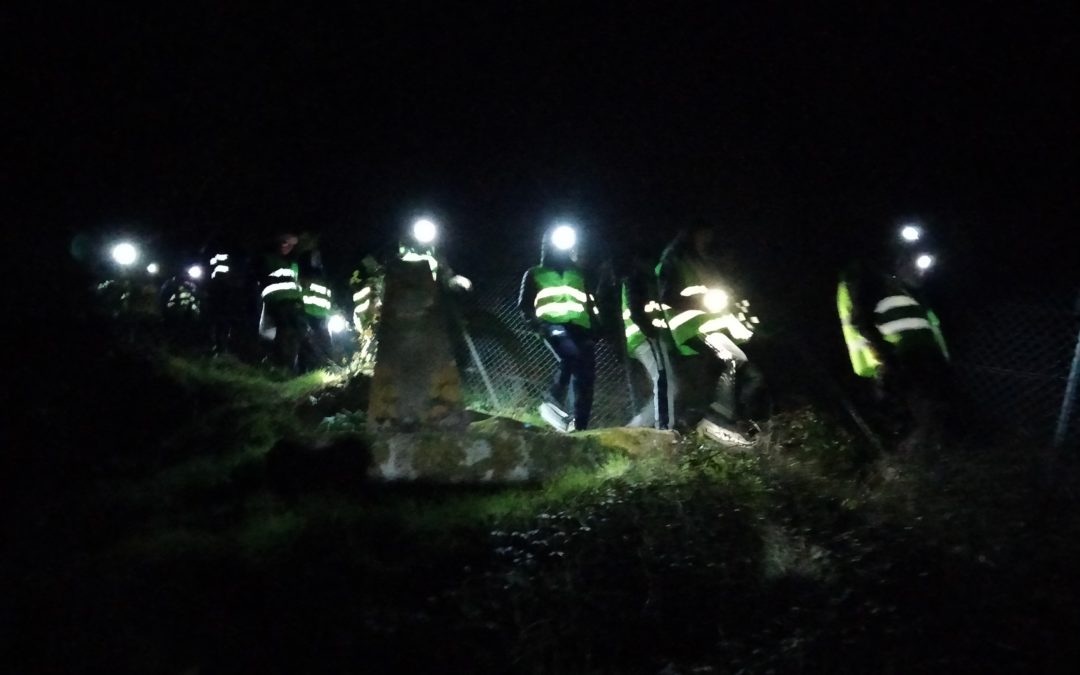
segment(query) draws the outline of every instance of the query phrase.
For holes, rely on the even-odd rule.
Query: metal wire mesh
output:
[[[1080,327],[1080,317],[1067,300],[1058,301],[1042,299],[998,302],[975,308],[959,319],[951,343],[955,345],[954,373],[958,392],[975,423],[996,431],[1011,432],[1041,442],[1049,440],[1058,421]],[[1075,443],[1080,440],[1080,420],[1075,412],[1068,422],[1066,440]]]
[[[950,347],[960,413],[973,423],[990,431],[1017,435],[1042,442],[1050,440],[1057,424],[1080,326],[1080,317],[1069,299],[1042,299],[1035,301],[990,302],[956,316],[945,328]],[[464,323],[473,348],[464,362],[464,385],[472,406],[494,413],[523,417],[534,416],[544,391],[550,386],[558,364],[553,354],[525,323],[516,307],[520,276],[503,274],[478,285]],[[593,427],[624,425],[636,411],[635,394],[643,396],[641,367],[621,354],[622,347],[602,337],[597,343]],[[1074,411],[1068,422],[1066,440],[1073,445],[1080,441],[1080,411]],[[831,315],[822,320],[835,321]],[[483,381],[486,374],[490,387]]]
[[[466,333],[475,348],[463,372],[466,395],[473,406],[493,413],[514,415],[518,417],[535,415],[543,393],[551,386],[558,365],[555,357],[545,344],[526,324],[517,308],[520,277],[503,275],[485,283],[472,300],[473,310],[466,312]],[[614,346],[604,337],[596,342],[596,378],[594,392],[592,427],[623,425],[632,417],[631,397],[625,360],[620,357],[621,345]],[[492,386],[490,392],[484,380],[485,372]]]

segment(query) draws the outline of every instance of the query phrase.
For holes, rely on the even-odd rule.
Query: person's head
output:
[[[544,234],[543,251],[542,257],[549,263],[562,264],[576,263],[578,261],[580,245],[579,234],[576,227],[565,223],[559,223],[549,228]]]
[[[361,268],[365,276],[374,276],[382,272],[382,268],[374,257],[370,255],[366,255],[361,261]]]
[[[304,231],[298,234],[296,248],[299,252],[304,252],[316,250],[319,248],[319,235],[308,231]]]
[[[715,232],[713,227],[703,220],[697,220],[687,229],[688,243],[698,255],[703,256],[709,255],[712,250],[715,237]]]
[[[286,256],[292,253],[298,242],[298,239],[296,235],[289,233],[283,233],[277,237],[278,252],[282,255]]]

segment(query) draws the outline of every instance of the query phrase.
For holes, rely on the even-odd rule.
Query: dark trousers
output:
[[[304,322],[304,314],[300,301],[278,301],[266,303],[266,310],[276,328],[272,352],[274,364],[295,373],[297,369],[298,351],[306,326]]]
[[[635,349],[632,355],[643,367],[647,373],[652,386],[649,398],[628,425],[634,427],[651,427],[659,429],[671,429],[674,417],[674,402],[677,397],[678,382],[673,371],[673,363],[676,357],[672,352],[675,348],[673,343],[665,337],[661,338],[648,337]]]
[[[885,409],[891,412],[892,429],[903,437],[899,444],[899,450],[907,452],[927,451],[931,453],[939,449],[944,440],[946,422],[949,411],[948,363],[936,353],[899,356],[893,370],[886,372],[885,377],[879,383],[880,393]]]
[[[699,355],[683,357],[677,361],[678,395],[676,401],[677,418],[679,426],[688,427],[695,425],[708,411],[715,401],[730,412],[730,422],[761,420],[769,415],[765,380],[761,370],[743,355],[738,358],[720,358],[703,345],[695,345]]]
[[[764,377],[761,371],[754,362],[750,361],[739,364],[736,368],[733,392],[733,398],[735,406],[735,420],[763,420],[768,416],[769,412],[766,400],[766,387]]]
[[[562,408],[565,403],[568,390],[573,384],[574,428],[580,430],[587,428],[591,414],[595,376],[594,342],[586,330],[578,326],[571,325],[549,325],[545,327],[544,339],[559,361],[559,369],[549,393],[550,398]]]
[[[228,353],[232,347],[233,335],[239,314],[238,298],[231,288],[223,284],[212,281],[207,287],[206,298],[204,304],[205,317],[208,325],[211,351],[217,354]]]
[[[328,318],[305,315],[306,327],[306,333],[300,351],[300,367],[303,372],[308,372],[327,365],[332,359],[332,345],[328,325]]]
[[[673,374],[677,384],[675,406],[676,418],[673,425],[681,428],[690,428],[697,424],[707,412],[716,395],[719,381],[728,364],[710,353],[699,353],[698,355],[677,357]]]

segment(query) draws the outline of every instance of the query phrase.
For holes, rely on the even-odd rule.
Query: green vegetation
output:
[[[597,467],[570,469],[549,482],[511,487],[373,483],[349,462],[366,450],[363,379],[277,377],[235,362],[117,355],[94,386],[104,392],[91,420],[73,417],[55,435],[80,452],[54,452],[27,471],[35,486],[16,503],[23,528],[8,562],[14,603],[12,672],[427,672],[687,673],[1054,672],[1071,666],[1072,637],[1080,626],[1075,608],[1080,534],[1073,495],[1042,487],[1039,458],[1011,447],[962,450],[926,461],[875,456],[838,425],[807,408],[780,414],[757,452],[739,453],[687,437],[668,456],[613,455]],[[115,435],[102,447],[79,441],[94,429]],[[129,433],[132,418],[146,421]]]

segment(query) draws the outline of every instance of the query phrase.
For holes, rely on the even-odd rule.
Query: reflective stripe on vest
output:
[[[372,285],[367,285],[353,292],[352,299],[354,304],[353,313],[353,321],[355,326],[360,327],[365,325],[365,321],[370,321],[374,316],[364,317],[374,306],[378,307],[378,297],[374,295],[374,290]]]
[[[290,297],[295,297],[295,292],[299,291],[299,286],[294,282],[290,281],[288,282],[281,282],[268,285],[263,289],[261,294],[263,299],[270,299],[272,295],[276,300],[278,296],[285,297],[284,293],[288,292]]]
[[[875,305],[874,316],[875,324],[885,340],[895,345],[899,345],[906,338],[905,334],[915,331],[930,331],[931,327],[926,314],[926,310],[911,296],[904,294],[895,294],[882,299]]]
[[[534,300],[534,312],[536,317],[547,322],[557,324],[576,324],[586,328],[591,328],[591,321],[585,305],[590,299],[585,290],[584,277],[578,269],[568,269],[561,273],[547,267],[535,267],[532,271],[533,279],[538,289]]]
[[[433,279],[437,278],[438,263],[435,257],[429,253],[419,253],[409,250],[401,253],[400,260],[407,262],[426,262],[431,270]]]
[[[626,284],[623,284],[621,289],[622,303],[622,316],[624,323],[624,333],[626,340],[627,351],[631,354],[645,341],[646,337],[639,327],[633,320],[629,304],[629,294]],[[643,307],[644,313],[652,325],[658,328],[667,328],[663,316],[663,309],[668,307],[654,300],[649,300]]]
[[[229,258],[228,254],[220,253],[215,255],[210,259],[209,264],[212,268],[211,279],[221,275],[229,273],[230,269],[229,265],[226,264]]]
[[[724,332],[737,344],[745,342],[753,336],[752,324],[758,323],[756,317],[748,317],[748,301],[735,302],[729,297],[725,307],[716,311],[711,311],[706,303],[706,297],[715,289],[704,283],[697,268],[677,261],[666,263],[676,265],[678,277],[685,285],[679,292],[679,298],[686,298],[675,308],[665,308],[666,323],[681,355],[694,355],[698,353],[689,343],[696,337],[705,339],[713,333]],[[657,277],[662,274],[664,262],[656,266]]]
[[[331,308],[331,303],[332,293],[329,288],[321,284],[313,282],[307,282],[303,294],[303,300],[305,311],[308,315],[321,318],[329,316]]]
[[[837,306],[843,334],[854,373],[860,377],[876,377],[880,363],[871,345],[851,323],[853,305],[846,282],[841,282],[838,287],[837,294]]]
[[[260,296],[267,301],[275,301],[289,299],[299,299],[301,295],[301,288],[297,282],[298,274],[297,267],[294,263],[291,267],[280,267],[274,270],[267,275],[269,279],[287,279],[283,281],[275,281],[264,286]]]
[[[745,311],[734,312],[730,311],[711,312],[706,309],[685,309],[679,313],[668,312],[667,326],[672,330],[672,335],[682,354],[691,355],[698,353],[686,343],[697,335],[704,339],[713,333],[724,332],[738,345],[751,339],[753,335],[752,324],[758,323],[757,317],[748,317]],[[738,306],[742,310],[746,310],[748,306],[745,301]],[[704,298],[704,293],[692,294]]]

